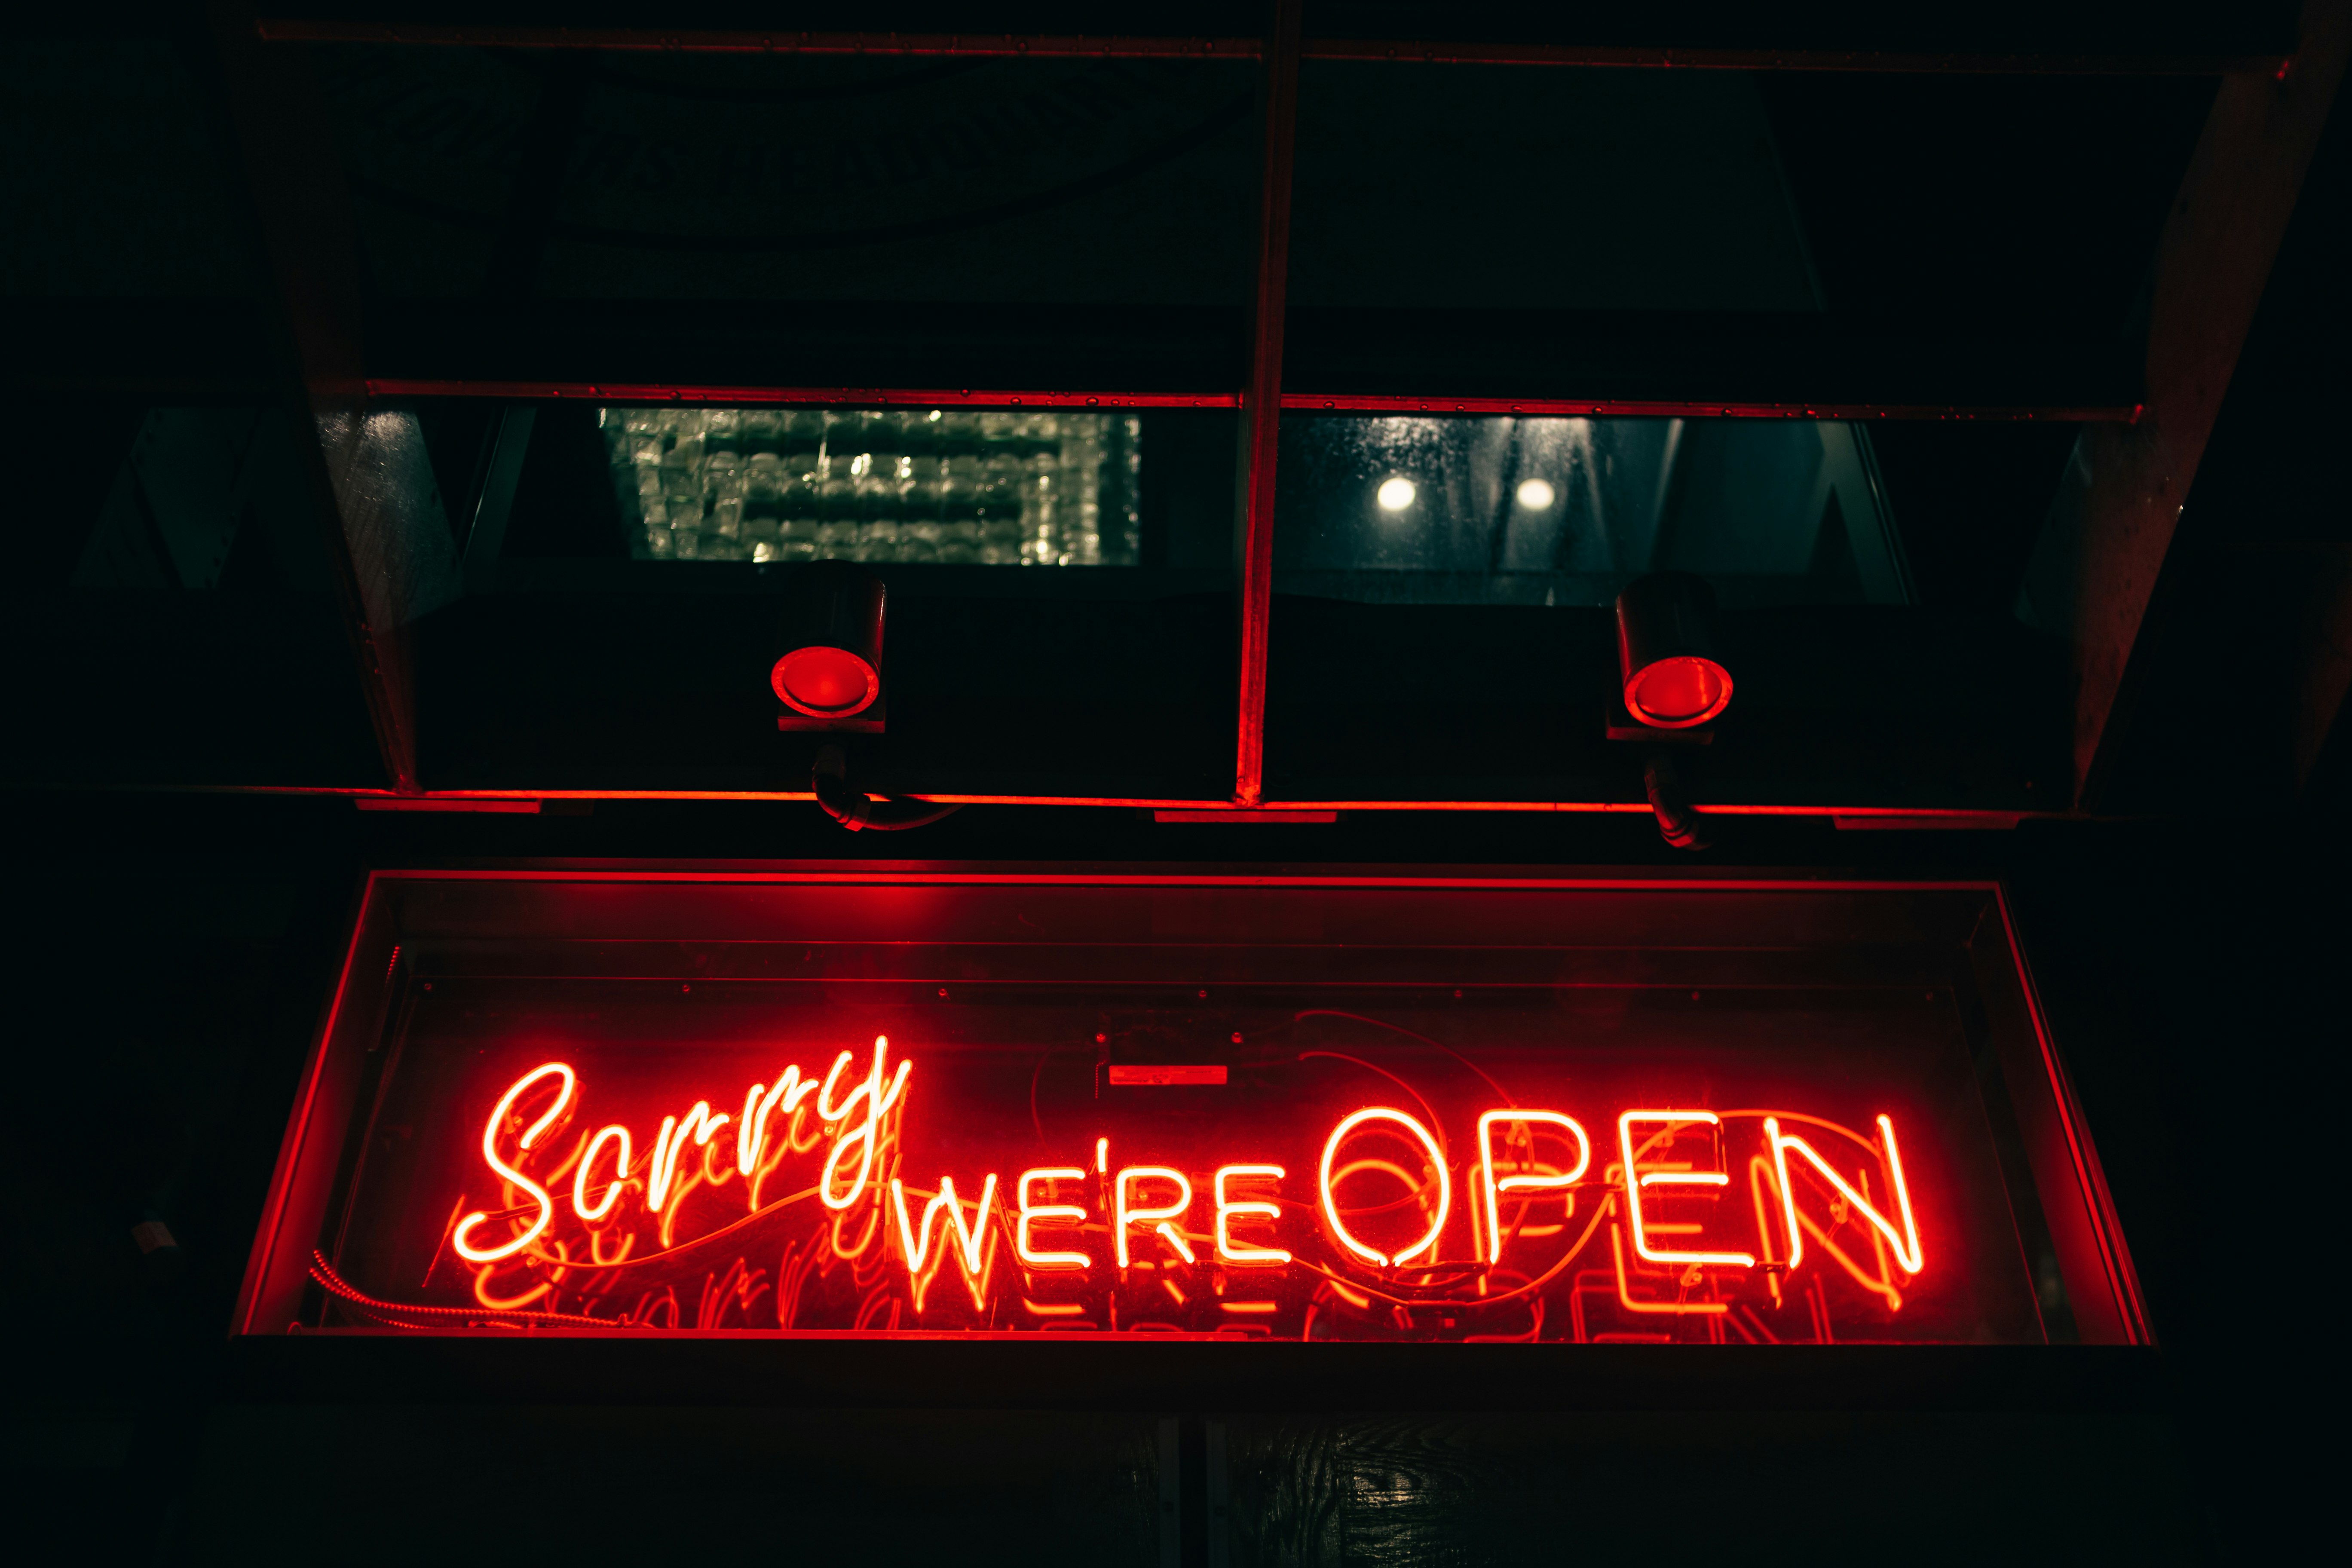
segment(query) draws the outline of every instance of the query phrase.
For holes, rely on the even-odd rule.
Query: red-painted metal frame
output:
[[[1453,398],[1381,395],[1321,395],[1286,392],[1281,405],[1289,410],[1424,415],[1496,415],[1564,417],[1624,417],[1810,419],[1837,421],[1924,420],[1989,422],[2132,423],[2141,416],[2142,405],[1977,405],[1927,404],[1730,402],[1721,401],[1463,397]]]
[[[1238,407],[1242,400],[1237,394],[849,387],[794,387],[604,382],[492,381],[381,377],[365,383],[371,397],[460,397],[518,401],[575,401],[616,404],[662,404],[875,407],[1073,408],[1102,407],[1191,409]]]
[[[1244,808],[1262,805],[1267,658],[1269,648],[1276,492],[1290,205],[1297,98],[1300,0],[1277,0],[1265,72],[1265,110],[1259,234],[1251,329],[1249,380],[1243,397],[1241,494],[1236,522],[1238,612],[1237,715],[1234,802]]]
[[[877,407],[1232,409],[1246,405],[1244,394],[1207,393],[723,385],[674,384],[375,378],[365,384],[373,398],[436,397],[639,404]],[[1915,420],[2132,424],[2143,412],[2142,405],[1970,405],[1460,397],[1284,392],[1279,407],[1288,411],[1571,417],[1791,418],[1849,421]]]
[[[672,29],[427,23],[382,23],[275,16],[258,22],[259,34],[266,41],[635,52],[996,58],[1171,58],[1257,61],[1265,50],[1261,39],[1066,34],[929,33],[734,29]]]
[[[1997,885],[1994,890],[2010,959],[2013,963],[2041,1059],[2051,1085],[2070,1163],[2084,1196],[2092,1238],[2122,1320],[2121,1327],[2128,1343],[2154,1343],[2154,1332],[2137,1273],[2123,1239],[2111,1194],[2078,1100],[2049,1028],[2032,978],[2032,972],[2005,890]]]
[[[1274,800],[1245,808],[1231,801],[1185,797],[984,795],[927,792],[905,797],[936,804],[1134,808],[1182,813],[1234,822],[1267,821],[1285,814],[1323,816],[1343,812],[1488,812],[1530,814],[1653,814],[1647,801],[1367,799]],[[814,802],[810,791],[610,789],[519,789],[428,792],[409,795],[346,785],[152,785],[175,794],[277,795],[347,798],[366,811],[530,811],[544,802],[620,800],[766,803]],[[1957,807],[1759,804],[1698,801],[1693,808],[1722,816],[1833,818],[1844,826],[2011,828],[2024,820],[2072,820],[2082,813]]]
[[[1151,58],[1255,61],[1265,58],[1265,43],[1258,38],[583,27],[367,22],[274,16],[258,22],[259,35],[267,41],[675,53],[1015,58]],[[1378,63],[1905,73],[2203,75],[2277,71],[2287,57],[2273,54],[2127,53],[2065,54],[1638,47],[1362,38],[1308,38],[1298,48],[1304,58]]]

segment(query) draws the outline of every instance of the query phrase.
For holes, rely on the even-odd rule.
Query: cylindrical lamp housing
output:
[[[1716,598],[1707,582],[1694,574],[1672,572],[1646,574],[1629,584],[1615,600],[1622,698],[1629,713],[1643,724],[1660,729],[1688,729],[1712,721],[1726,709],[1734,689],[1730,675],[1715,652],[1712,632]]]
[[[793,568],[788,578],[771,685],[777,697],[795,711],[817,718],[848,718],[868,709],[880,696],[886,591],[882,579],[853,562],[825,561]]]

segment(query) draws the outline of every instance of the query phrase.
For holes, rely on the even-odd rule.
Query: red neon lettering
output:
[[[772,1089],[755,1082],[746,1099],[744,1111],[739,1125],[738,1148],[738,1169],[747,1175],[756,1178],[766,1144],[768,1121],[780,1106],[784,1115],[792,1116],[802,1100],[817,1090],[817,1085],[801,1079],[796,1066],[789,1066]]]
[[[1649,1262],[1668,1265],[1754,1268],[1756,1258],[1745,1252],[1665,1251],[1654,1248],[1648,1244],[1640,1195],[1643,1189],[1663,1185],[1728,1186],[1729,1177],[1726,1172],[1665,1171],[1637,1173],[1632,1127],[1635,1122],[1664,1123],[1670,1127],[1697,1123],[1720,1127],[1720,1119],[1712,1111],[1675,1110],[1626,1110],[1619,1119],[1621,1153],[1622,1158],[1629,1225],[1637,1256]]]
[[[1031,1226],[1037,1220],[1084,1222],[1087,1210],[1076,1205],[1034,1205],[1031,1200],[1032,1184],[1042,1182],[1049,1184],[1057,1180],[1082,1181],[1086,1173],[1078,1168],[1057,1167],[1027,1169],[1016,1180],[1018,1215],[1015,1231],[1016,1256],[1024,1266],[1038,1268],[1089,1268],[1091,1257],[1078,1251],[1037,1251],[1031,1246]]]
[[[1619,1227],[1612,1223],[1610,1228],[1612,1258],[1614,1264],[1617,1297],[1621,1306],[1633,1313],[1702,1315],[1727,1314],[1728,1304],[1718,1301],[1683,1301],[1662,1303],[1635,1301],[1631,1295],[1626,1275]]]
[[[698,1147],[707,1145],[719,1128],[732,1119],[723,1112],[714,1116],[707,1101],[698,1101],[682,1121],[674,1116],[665,1116],[652,1152],[647,1184],[647,1208],[658,1214],[667,1205],[677,1173],[678,1163],[689,1134]]]
[[[894,1178],[890,1184],[899,1237],[911,1279],[918,1285],[917,1310],[922,1310],[921,1281],[929,1254],[934,1220],[944,1209],[976,1306],[981,1300],[978,1283],[985,1271],[982,1247],[996,1196],[997,1176],[992,1173],[987,1175],[973,1223],[968,1226],[956,1198],[952,1177],[942,1175],[939,1193],[925,1205],[919,1233],[912,1226],[906,1203],[903,1183]]]
[[[1188,1264],[1198,1261],[1186,1238],[1169,1221],[1181,1217],[1189,1208],[1193,1194],[1189,1180],[1181,1172],[1165,1166],[1122,1167],[1115,1180],[1115,1245],[1118,1267],[1129,1268],[1129,1229],[1135,1223],[1154,1222],[1154,1229]],[[1129,1192],[1133,1182],[1154,1179],[1175,1183],[1180,1194],[1174,1203],[1156,1208],[1130,1207]]]
[[[1227,1183],[1234,1178],[1280,1180],[1286,1174],[1283,1166],[1269,1164],[1233,1164],[1219,1168],[1213,1176],[1215,1205],[1215,1251],[1223,1261],[1244,1265],[1286,1265],[1294,1259],[1290,1252],[1278,1248],[1239,1247],[1231,1240],[1228,1226],[1233,1215],[1261,1216],[1269,1222],[1280,1218],[1280,1205],[1271,1202],[1232,1202],[1227,1196]]]
[[[1503,1244],[1498,1201],[1498,1193],[1568,1188],[1588,1170],[1591,1153],[1589,1138],[1580,1123],[1568,1115],[1551,1110],[1491,1110],[1481,1115],[1478,1121],[1478,1144],[1489,1263],[1500,1263]],[[1501,1123],[1518,1124],[1540,1123],[1558,1126],[1573,1134],[1579,1152],[1574,1168],[1564,1174],[1524,1174],[1496,1178],[1491,1137],[1493,1127]]]
[[[560,1075],[562,1087],[556,1101],[519,1138],[518,1152],[526,1152],[556,1121],[572,1100],[578,1079],[569,1064],[551,1062],[536,1067],[513,1083],[499,1100],[485,1127],[480,1145],[487,1163],[503,1181],[530,1193],[539,1213],[525,1231],[506,1243],[488,1247],[476,1247],[467,1239],[473,1228],[488,1221],[487,1213],[477,1211],[460,1219],[452,1234],[452,1247],[458,1256],[474,1263],[492,1263],[521,1251],[545,1231],[553,1218],[553,1205],[546,1190],[499,1158],[495,1142],[516,1101],[532,1086],[550,1075]]]
[[[1328,1140],[1320,1163],[1319,1185],[1323,1214],[1331,1234],[1351,1253],[1381,1268],[1397,1266],[1434,1247],[1450,1210],[1450,1178],[1441,1149],[1433,1134],[1416,1119],[1396,1108],[1370,1107],[1352,1112],[1339,1122]],[[1340,1216],[1334,1190],[1333,1162],[1345,1137],[1364,1122],[1376,1120],[1391,1121],[1410,1130],[1422,1144],[1437,1176],[1439,1192],[1436,1212],[1429,1230],[1419,1241],[1391,1257],[1362,1243],[1349,1233]]]
[[[1763,1126],[1772,1148],[1790,1249],[1788,1269],[1792,1274],[1802,1259],[1803,1245],[1786,1156],[1790,1149],[1800,1153],[1834,1187],[1851,1208],[1857,1212],[1885,1238],[1905,1273],[1915,1277],[1923,1271],[1924,1258],[1891,1121],[1885,1113],[1875,1118],[1882,1135],[1886,1164],[1903,1226],[1900,1235],[1887,1217],[1845,1180],[1803,1138],[1780,1132],[1777,1118],[1767,1117]]]
[[[614,1206],[627,1184],[626,1173],[633,1158],[632,1140],[625,1127],[616,1124],[606,1126],[594,1134],[582,1154],[575,1175],[572,1196],[575,1214],[584,1222],[593,1224],[603,1219]],[[587,1199],[591,1168],[604,1142],[616,1139],[619,1144],[614,1180],[605,1187],[603,1200],[592,1209]]]
[[[845,1211],[855,1205],[865,1189],[875,1163],[881,1121],[902,1094],[913,1063],[902,1061],[886,1093],[882,1086],[888,1039],[877,1035],[872,1066],[866,1079],[836,1108],[831,1099],[833,1086],[850,1059],[848,1051],[840,1054],[824,1082],[817,1101],[820,1117],[829,1123],[844,1123],[862,1100],[866,1109],[863,1121],[854,1127],[842,1126],[821,1170],[818,1190],[820,1199],[827,1208]],[[856,1176],[845,1194],[835,1195],[835,1174],[846,1151],[855,1145],[861,1151]]]

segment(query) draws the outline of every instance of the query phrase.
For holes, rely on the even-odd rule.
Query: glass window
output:
[[[242,294],[253,286],[220,177],[217,153],[194,85],[167,38],[135,37],[102,39],[16,37],[0,60],[0,85],[9,104],[10,154],[0,173],[0,213],[5,213],[9,242],[0,249],[0,287],[9,296],[217,298]]]
[[[1659,569],[1703,574],[1728,605],[1811,603],[1901,604],[1909,598],[1903,560],[1863,430],[1843,424],[1804,421],[1312,416],[1286,417],[1282,430],[1276,562],[1278,592],[1392,603],[1606,605],[1631,578]]]
[[[445,398],[414,405],[451,507],[465,591],[418,624],[421,768],[434,788],[725,790],[804,789],[820,736],[778,731],[782,706],[770,684],[781,597],[803,563],[828,558],[866,563],[887,586],[882,731],[859,743],[860,783],[877,792],[1215,799],[1231,787],[1234,423],[1232,410],[963,409],[516,404]],[[1037,737],[1083,735],[1086,744],[1039,746]]]
[[[576,299],[1032,301],[1238,305],[1246,296],[1255,208],[1255,68],[1244,62],[890,58],[607,52],[560,53],[333,45],[315,50],[381,289],[394,297],[463,297],[499,290]]]
[[[23,502],[39,530],[0,580],[11,668],[42,671],[41,679],[12,682],[1,718],[12,737],[6,775],[33,784],[276,784],[379,788],[385,783],[331,575],[328,530],[306,481],[294,416],[273,406],[130,406],[99,400],[73,409],[20,407],[20,428],[45,430],[44,460],[27,468]]]
[[[1799,228],[1781,179],[1761,100],[1746,74],[1308,62],[1301,69],[1289,289],[1294,307],[1811,310],[1819,307]]]
[[[1141,421],[1138,416],[1087,412],[713,409],[656,406],[603,409],[599,416],[617,500],[636,560],[787,562],[824,559],[967,565],[1134,566],[1140,561],[1139,472]]]

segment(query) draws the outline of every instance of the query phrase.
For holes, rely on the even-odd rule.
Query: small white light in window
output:
[[[1383,510],[1401,511],[1411,506],[1416,498],[1416,488],[1411,480],[1401,477],[1388,479],[1380,486],[1377,494],[1378,504]]]
[[[1522,482],[1517,489],[1516,499],[1520,508],[1532,511],[1548,510],[1555,502],[1556,493],[1552,485],[1542,478],[1532,478]]]

